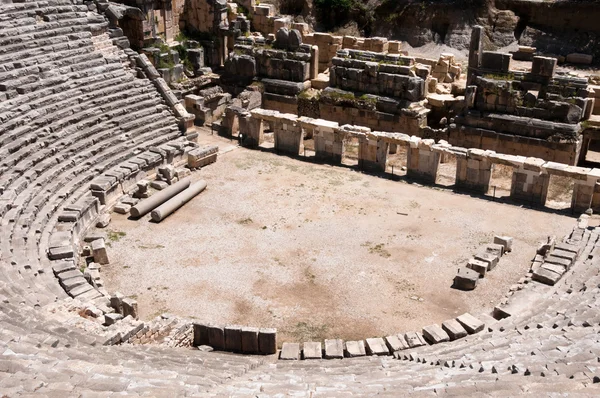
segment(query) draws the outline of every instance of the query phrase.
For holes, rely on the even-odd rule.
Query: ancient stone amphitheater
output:
[[[150,171],[182,155],[189,143],[181,133],[190,116],[176,106],[161,78],[137,78],[131,60],[143,69],[144,59],[131,50],[117,48],[107,33],[108,19],[80,0],[1,1],[0,8],[0,269],[0,396],[104,397],[113,396],[358,396],[453,395],[508,396],[527,394],[539,396],[597,396],[600,392],[594,385],[600,381],[600,320],[599,229],[589,227],[583,217],[559,248],[573,252],[576,259],[560,281],[521,298],[516,305],[503,307],[508,316],[498,321],[491,317],[461,318],[461,324],[472,335],[434,345],[410,343],[389,337],[377,351],[377,341],[366,341],[370,355],[356,358],[279,361],[275,355],[245,355],[190,348],[194,339],[202,339],[202,326],[178,318],[142,323],[132,319],[120,321],[123,325],[109,330],[86,318],[113,313],[103,287],[79,282],[84,276],[66,278],[66,272],[77,272],[73,260],[88,228],[95,224],[108,198],[102,195],[117,186],[120,193],[136,183],[128,178],[140,170]],[[339,341],[326,341],[325,355],[338,348],[344,349]],[[146,335],[167,338],[153,344],[139,344]],[[299,356],[299,347],[288,346],[285,355]],[[320,346],[311,349],[320,358]]]

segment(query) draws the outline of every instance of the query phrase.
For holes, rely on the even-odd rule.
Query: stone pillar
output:
[[[315,149],[315,155],[317,159],[329,161],[333,163],[341,163],[343,154],[345,147],[345,136],[343,133],[334,131],[332,128],[322,127],[316,127],[313,134]]]
[[[319,69],[319,50],[318,46],[312,46],[311,49],[310,73],[310,80],[315,79],[318,77]]]
[[[484,28],[478,25],[473,27],[472,31],[470,44],[469,51],[468,72],[467,79],[467,85],[470,85],[474,83],[474,74],[473,69],[478,69],[481,64],[481,59],[483,51],[483,44]]]
[[[575,184],[573,190],[573,194],[572,198],[571,207],[574,212],[581,213],[592,207],[592,201],[594,194],[595,189],[596,181],[580,180],[575,180]]]
[[[245,115],[239,118],[240,128],[240,134],[242,134],[242,144],[246,147],[252,148],[256,148],[262,144],[264,139],[264,123],[262,119],[252,117],[249,115]]]
[[[489,189],[493,164],[484,154],[484,151],[479,149],[470,149],[466,155],[457,155],[457,165],[455,186],[480,193],[486,194]]]
[[[440,161],[440,153],[432,150],[432,145],[434,144],[434,140],[430,139],[424,140],[411,140],[407,153],[407,177],[415,179],[418,179],[431,184],[435,184],[437,178],[437,174]]]
[[[535,168],[527,165],[523,165],[513,170],[511,189],[510,197],[516,200],[520,200],[537,204],[543,206],[546,201],[550,177],[550,175],[540,168]]]
[[[283,119],[277,119],[273,124],[275,146],[275,150],[294,155],[299,155],[303,153],[304,147],[303,143],[304,137],[304,132],[300,125],[294,121]]]
[[[388,143],[374,136],[369,137],[367,136],[359,136],[359,151],[358,155],[359,163],[359,167],[366,170],[385,171],[387,160]]]

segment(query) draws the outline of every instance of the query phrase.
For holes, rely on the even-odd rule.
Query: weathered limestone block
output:
[[[243,353],[248,354],[259,354],[259,329],[252,327],[245,327],[241,329],[241,348]]]
[[[222,326],[212,325],[208,325],[208,345],[212,347],[215,350],[222,350],[225,348],[224,333],[224,329]]]
[[[213,163],[217,160],[218,152],[218,146],[212,145],[214,146],[208,146],[201,148],[197,148],[192,150],[188,152],[188,156],[187,163],[188,167],[193,169],[203,167],[211,163]]]
[[[134,300],[130,298],[124,298],[122,301],[122,313],[124,317],[130,316],[135,319],[138,319],[138,306],[137,301]]]
[[[409,348],[408,345],[404,339],[405,338],[401,335],[392,335],[390,336],[384,337],[388,348],[392,353],[397,351],[404,350],[408,348]]]
[[[436,324],[424,327],[422,331],[424,338],[431,344],[436,344],[449,341],[450,340],[449,336],[439,325]]]
[[[365,340],[366,344],[367,352],[370,355],[374,355],[378,356],[385,355],[389,355],[390,353],[385,342],[383,338],[369,338]]]
[[[265,355],[271,355],[276,353],[277,349],[277,340],[276,336],[277,334],[277,330],[273,328],[260,328],[258,337],[259,345],[259,350],[260,354]]]
[[[454,287],[461,290],[473,290],[476,286],[480,276],[481,275],[477,272],[465,267],[460,267],[454,279]]]
[[[468,268],[479,273],[481,278],[485,277],[485,275],[488,269],[488,263],[473,258],[469,260],[467,264],[467,268]]]
[[[246,147],[252,148],[256,148],[262,144],[264,140],[264,127],[263,120],[259,118],[251,117],[241,117],[240,120],[240,134],[242,134],[242,144]]]
[[[324,341],[325,345],[325,352],[324,359],[342,359],[344,356],[344,345],[343,340],[339,339],[327,339]]]
[[[467,156],[457,156],[456,186],[484,194],[489,190],[489,188],[492,172],[493,163],[485,157],[480,157],[479,159],[472,157],[471,153],[479,152],[483,152],[482,150],[470,149]]]
[[[573,188],[573,192],[572,196],[571,207],[573,211],[582,213],[592,207],[592,202],[594,195],[596,180],[597,179],[591,176],[588,180],[575,180],[575,184]]]
[[[546,77],[550,78],[554,76],[555,71],[557,63],[557,59],[556,58],[537,56],[533,56],[532,67],[531,73],[535,75]]]
[[[366,355],[365,343],[362,339],[358,341],[346,341],[345,344],[346,347],[344,352],[346,357],[348,358],[361,357]]]
[[[276,151],[280,151],[294,155],[299,155],[303,153],[304,147],[303,140],[304,142],[304,131],[295,120],[289,120],[281,119],[283,120],[278,120],[272,123],[273,131],[274,129],[275,146]]]
[[[226,326],[224,329],[224,350],[231,352],[242,352],[242,327],[233,325],[231,326]]]
[[[299,343],[289,343],[285,342],[287,343],[283,343],[279,359],[282,360],[299,360],[300,358],[300,347]]]
[[[313,359],[322,359],[322,346],[321,342],[305,342],[303,344],[302,355],[302,359],[306,360]]]
[[[541,205],[544,205],[547,197],[550,175],[541,168],[537,169],[524,165],[513,170],[511,189],[511,198]]]
[[[489,271],[493,270],[498,263],[499,259],[499,257],[495,254],[490,253],[485,251],[481,251],[474,256],[475,259],[485,263],[489,266],[488,267],[487,271]]]
[[[104,239],[98,239],[91,242],[91,246],[94,259],[94,262],[104,265],[109,263],[108,257],[105,245]]]
[[[434,142],[433,140],[420,140],[414,136],[414,140],[412,137],[408,150],[407,163],[407,177],[422,180],[426,182],[434,184],[437,178],[437,173],[440,161],[440,152],[432,151],[431,146]]]
[[[407,332],[404,336],[405,339],[407,343],[410,348],[414,348],[426,345],[427,344],[423,337],[421,333],[417,332]]]
[[[504,251],[505,253],[513,251],[512,250],[513,237],[503,236],[494,236],[494,238],[493,243],[501,245],[504,247]]]
[[[209,345],[208,332],[208,325],[201,323],[193,323],[193,346],[197,346],[196,347],[204,345]]]
[[[485,69],[506,73],[509,71],[510,66],[510,62],[512,58],[512,54],[499,52],[483,51],[482,58],[481,67]]]
[[[466,313],[456,318],[456,319],[461,326],[470,334],[474,334],[482,331],[485,326],[484,322],[483,322],[472,315],[468,313]]]
[[[375,137],[371,136],[361,136],[359,139],[359,153],[358,151],[359,166],[364,169],[370,170],[385,171],[387,162],[387,156],[389,144],[383,140],[379,140]]]
[[[321,120],[319,120],[319,124],[314,130],[313,134],[315,149],[315,156],[319,159],[324,160],[328,160],[334,163],[341,163],[341,162],[345,147],[345,134],[336,132],[334,129],[338,128],[338,123]]]
[[[467,336],[467,332],[461,324],[455,319],[451,319],[446,321],[442,323],[442,329],[448,334],[449,338],[453,341],[461,338]]]

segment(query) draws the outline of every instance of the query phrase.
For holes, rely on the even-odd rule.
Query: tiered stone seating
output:
[[[126,56],[107,41],[107,35],[100,30],[107,24],[102,16],[90,12],[81,2],[63,1],[45,1],[5,4],[0,9],[0,90],[4,99],[0,104],[0,171],[1,261],[4,297],[31,305],[44,304],[65,296],[52,271],[52,263],[47,255],[48,250],[59,243],[63,247],[76,244],[78,232],[87,226],[78,220],[85,215],[88,222],[98,210],[98,201],[89,195],[89,182],[96,176],[152,147],[176,138],[179,134],[177,122],[149,80],[138,79],[120,63]],[[50,257],[64,257],[69,253],[61,252]]]
[[[73,303],[55,276],[62,267],[74,269],[78,237],[93,220],[114,187],[135,179],[136,171],[150,169],[184,155],[184,144],[172,141],[179,135],[177,121],[150,81],[136,78],[122,63],[127,57],[108,42],[105,18],[88,10],[81,0],[43,0],[0,3],[0,354],[0,393],[5,396],[105,396],[122,393],[135,396],[259,396],[424,395],[495,395],[510,396],[526,393],[544,395],[560,391],[592,396],[597,395],[600,319],[598,310],[600,249],[597,229],[587,229],[581,239],[582,255],[556,286],[529,286],[532,301],[508,318],[488,323],[485,332],[454,341],[397,352],[393,355],[339,360],[277,361],[274,357],[242,356],[152,345],[145,337],[132,339],[141,345],[106,346],[108,336],[99,324],[61,308],[61,302]],[[68,288],[69,294],[88,301],[101,296],[95,288],[79,285]],[[161,326],[166,336],[170,330],[170,321]]]

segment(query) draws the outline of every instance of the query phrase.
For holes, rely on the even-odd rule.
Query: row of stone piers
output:
[[[490,188],[493,169],[495,164],[509,165],[513,170],[510,197],[515,200],[541,206],[545,205],[551,175],[571,178],[574,184],[571,207],[576,213],[600,206],[600,169],[592,169],[545,161],[543,159],[497,153],[493,151],[453,146],[444,141],[436,142],[432,139],[425,139],[401,133],[375,132],[365,127],[339,124],[331,121],[298,116],[265,109],[255,109],[239,115],[239,122],[234,124],[242,138],[244,147],[258,147],[264,142],[264,132],[267,124],[274,134],[275,148],[276,152],[298,156],[303,154],[305,137],[314,139],[315,157],[319,160],[334,164],[341,163],[347,142],[354,137],[358,139],[358,154],[359,164],[362,169],[378,172],[386,172],[387,157],[390,152],[395,152],[398,146],[406,146],[407,158],[407,177],[429,184],[436,184],[441,157],[453,156],[456,158],[456,189],[482,194],[486,194]]]

